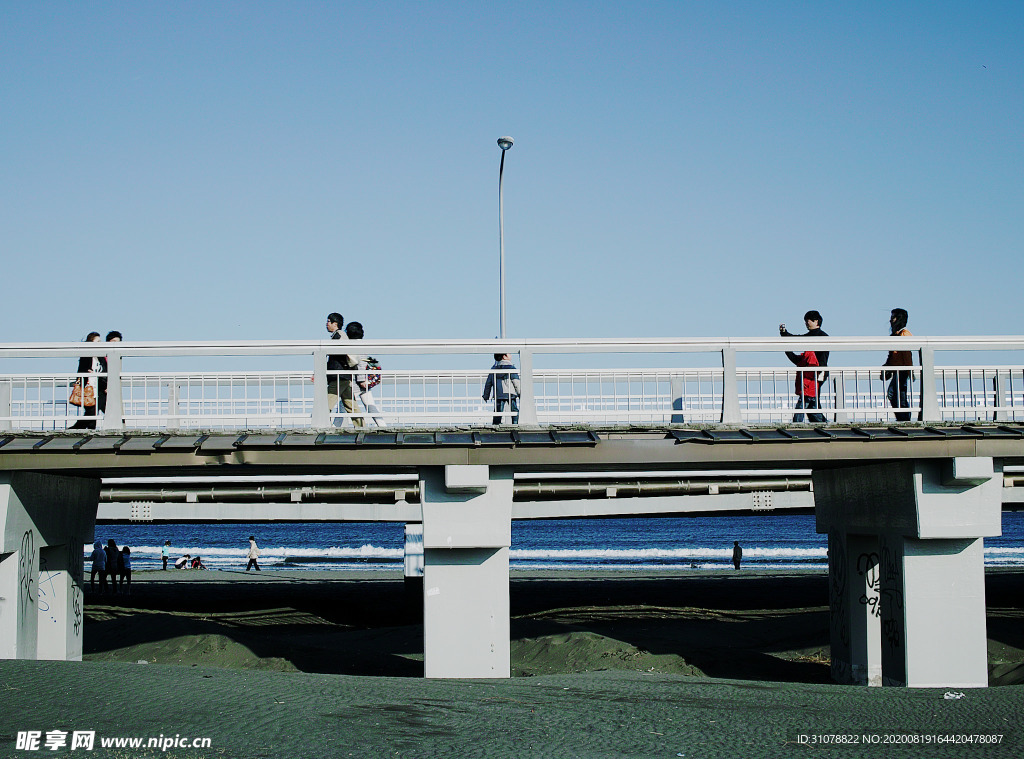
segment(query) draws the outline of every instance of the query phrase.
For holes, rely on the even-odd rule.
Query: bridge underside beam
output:
[[[818,532],[829,534],[830,598],[833,674],[838,681],[918,687],[986,687],[988,678],[984,586],[983,538],[1000,535],[1002,477],[998,467],[989,458],[961,458],[944,461],[895,462],[814,472],[814,486]]]

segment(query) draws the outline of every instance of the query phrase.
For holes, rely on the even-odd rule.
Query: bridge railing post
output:
[[[179,396],[180,392],[177,379],[172,378],[168,383],[167,388],[167,409],[168,417],[166,426],[168,430],[177,430],[181,427],[180,420],[177,418],[179,413]]]
[[[12,414],[12,383],[6,379],[0,382],[0,431],[6,431],[12,429],[13,425],[11,418]]]
[[[671,423],[676,424],[680,424],[685,423],[685,417],[683,413],[685,402],[685,381],[683,377],[678,375],[672,375],[670,378],[670,397],[672,404],[672,411],[680,413],[673,413],[671,417]]]
[[[1008,421],[1012,419],[1012,414],[1007,407],[1012,405],[1012,400],[1008,401],[1008,397],[1007,392],[1012,385],[1010,374],[1008,371],[997,370],[994,380],[994,404],[995,410],[993,416],[994,420],[999,421]]]
[[[841,372],[840,373],[832,372],[832,380],[834,403],[834,422],[844,424],[849,421],[849,417],[846,407],[846,390],[844,378]]]
[[[533,351],[524,347],[519,349],[519,368],[521,391],[519,402],[520,406],[519,413],[519,420],[521,425],[538,425],[538,418],[534,390],[533,367]]]
[[[313,378],[313,403],[311,424],[314,428],[319,429],[330,427],[330,420],[329,415],[331,410],[327,405],[327,355],[325,350],[319,349],[313,352],[314,373]]]
[[[739,401],[737,365],[736,360],[736,349],[731,347],[722,348],[723,380],[723,397],[722,422],[726,424],[739,424],[742,420]]]
[[[122,369],[122,361],[120,353],[114,349],[107,357],[107,383],[106,400],[102,428],[108,430],[122,430],[124,427],[121,377]]]
[[[925,346],[920,349],[921,371],[921,421],[926,422],[941,422],[941,416],[936,379],[934,352],[932,347]]]

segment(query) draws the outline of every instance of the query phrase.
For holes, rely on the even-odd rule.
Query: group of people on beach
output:
[[[173,568],[181,570],[193,569],[200,570],[205,570],[206,568],[202,561],[201,556],[197,554],[195,557],[186,553],[174,561]],[[167,540],[161,548],[162,570],[167,570],[170,557],[171,540]]]
[[[801,410],[820,409],[821,386],[828,380],[829,373],[822,368],[828,365],[829,351],[806,351],[799,353],[786,351],[786,355],[796,366],[813,370],[797,372],[795,384],[796,403],[793,421],[799,423],[804,421],[804,415]],[[909,388],[911,372],[902,368],[888,369],[884,367],[908,367],[913,365],[912,352],[895,350],[889,352],[880,377],[884,381],[888,380],[887,399],[893,409],[909,409]],[[785,323],[779,325],[780,337],[829,337],[821,328],[823,321],[821,314],[816,310],[810,310],[804,314],[804,322],[808,331],[803,335],[793,335],[787,329]],[[893,308],[890,315],[890,336],[913,336],[907,328],[908,312],[901,308]],[[907,411],[895,411],[894,415],[897,421],[907,422],[911,420],[911,413]],[[815,411],[807,415],[811,423],[825,423],[825,416]]]
[[[130,595],[132,574],[131,551],[127,545],[118,550],[115,539],[109,539],[105,548],[99,540],[94,543],[94,550],[91,556],[90,591],[95,593],[95,584],[98,575],[100,593],[118,595]]]
[[[200,554],[194,557],[187,552],[174,561],[173,568],[181,570],[204,570],[208,568],[203,564]],[[255,537],[251,535],[249,539],[249,548],[247,554],[248,561],[246,571],[254,567],[256,571],[261,571],[257,560],[260,554]],[[167,570],[170,559],[171,540],[166,540],[161,548],[162,570]]]

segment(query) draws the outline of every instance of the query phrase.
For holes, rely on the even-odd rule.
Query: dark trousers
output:
[[[908,388],[910,379],[910,372],[904,371],[892,372],[890,383],[887,392],[887,398],[890,404],[894,408],[910,408]],[[911,421],[911,412],[897,412],[894,415],[897,421],[906,422]]]
[[[810,396],[798,396],[795,409],[815,409],[820,408],[816,397]],[[810,413],[808,416],[809,421],[813,423],[825,423],[825,419],[823,415],[819,413]],[[793,417],[793,422],[799,423],[803,421],[805,415],[797,413]]]
[[[99,577],[100,585],[100,591],[105,593],[107,590],[107,575],[105,570],[93,569],[90,575],[90,592],[95,590],[94,582],[98,574]]]
[[[261,571],[256,559],[249,559],[247,566],[245,571],[251,571],[249,569],[254,567],[256,571]]]
[[[502,423],[503,418],[503,414],[506,404],[510,404],[512,415],[512,424],[518,424],[518,415],[519,411],[518,398],[514,396],[510,398],[500,398],[495,397],[495,414],[492,421],[493,425],[498,425]]]

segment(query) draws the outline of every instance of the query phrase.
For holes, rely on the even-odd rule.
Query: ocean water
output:
[[[599,570],[701,569],[710,571],[730,569],[733,540],[738,540],[743,548],[743,567],[751,568],[823,571],[827,568],[826,536],[815,533],[812,515],[776,515],[768,516],[740,516],[513,521],[510,560],[512,568]],[[261,569],[402,569],[404,556],[404,525],[391,523],[325,524],[160,524],[97,525],[95,539],[130,546],[134,569],[160,568],[160,547],[170,539],[172,560],[184,554],[200,555],[208,569],[245,569],[249,534],[255,535],[261,551]],[[1024,566],[1024,512],[1003,512],[1003,536],[984,540],[986,566]],[[93,547],[85,546],[87,558]]]

